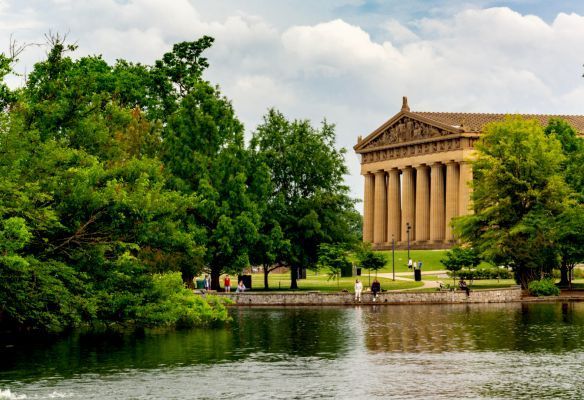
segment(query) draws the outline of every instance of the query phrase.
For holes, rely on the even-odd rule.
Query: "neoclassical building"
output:
[[[471,191],[469,183],[473,178],[469,160],[473,159],[474,144],[479,138],[484,126],[491,122],[504,120],[505,114],[432,112],[411,112],[405,96],[401,110],[395,115],[365,138],[359,137],[354,149],[361,157],[361,173],[365,179],[364,198],[363,241],[372,243],[375,249],[390,249],[394,239],[397,248],[404,248],[409,240],[411,248],[449,248],[455,239],[449,223],[452,218],[472,212],[470,199]],[[536,119],[545,126],[552,116],[564,119],[580,132],[584,132],[584,116],[521,115],[526,118]]]

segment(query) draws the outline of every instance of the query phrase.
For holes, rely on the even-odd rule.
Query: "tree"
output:
[[[8,106],[0,109],[0,233],[6,244],[0,245],[0,329],[38,329],[54,331],[83,324],[188,324],[227,319],[222,303],[190,301],[178,276],[189,282],[204,267],[209,253],[205,244],[219,242],[221,238],[211,241],[195,212],[208,206],[209,192],[204,184],[194,192],[181,176],[174,176],[161,159],[165,155],[162,137],[171,122],[179,121],[178,110],[187,103],[215,107],[208,95],[218,94],[207,84],[200,84],[202,92],[182,93],[173,83],[176,77],[162,76],[161,68],[133,65],[122,60],[113,68],[99,57],[93,56],[73,60],[65,54],[75,49],[56,36],[46,60],[36,64],[24,89],[9,93],[15,96]],[[226,184],[216,197],[229,193],[235,196],[247,190],[247,181],[241,174],[221,175],[221,162],[217,161],[212,173],[199,174],[200,181],[211,178]],[[229,168],[246,159],[237,152],[244,147],[242,137],[237,146],[228,146],[222,160],[230,160]],[[245,207],[254,210],[255,203],[242,201]],[[202,101],[188,103],[189,95]],[[202,113],[202,118],[212,119],[217,116]],[[158,79],[159,86],[150,84]]]
[[[377,271],[383,268],[387,264],[387,260],[383,254],[372,251],[370,243],[363,243],[362,246],[357,253],[357,256],[359,260],[359,265],[363,268],[368,270],[370,274],[374,270],[377,277]]]
[[[457,278],[456,277],[456,273],[464,267],[469,267],[467,268],[475,267],[479,265],[481,260],[477,252],[473,248],[467,247],[455,246],[450,250],[446,252],[446,258],[440,260],[447,270],[453,272],[453,279]]]
[[[578,204],[569,207],[559,216],[556,224],[557,248],[559,255],[559,267],[561,275],[560,286],[565,287],[571,284],[571,273],[577,263],[584,261],[584,237],[582,233],[584,229],[584,171],[581,167],[584,163],[584,141],[566,121],[559,119],[551,119],[545,130],[546,135],[557,138],[561,144],[566,159],[562,165],[563,174],[566,182],[576,194],[575,198]]]
[[[517,281],[525,288],[530,281],[549,273],[556,263],[556,250],[554,230],[555,220],[571,203],[570,191],[562,176],[562,164],[565,160],[560,143],[556,138],[546,136],[538,121],[509,117],[503,122],[486,125],[482,139],[476,144],[477,158],[473,165],[474,180],[472,197],[475,213],[458,219],[455,224],[461,238],[472,245],[482,257],[496,265],[509,265],[513,270]]]
[[[580,263],[584,262],[584,204],[579,204],[567,209],[563,214],[559,216],[556,231],[558,236],[557,241],[558,251],[560,258],[560,264],[559,266],[561,277],[559,285],[562,287],[571,286],[571,274],[575,266]]]
[[[339,287],[340,287],[340,278],[344,271],[351,268],[351,264],[347,257],[347,251],[338,245],[332,245],[323,243],[319,246],[318,261],[317,263],[320,268],[327,268],[328,272],[329,280],[336,279]]]
[[[551,118],[545,130],[546,135],[557,138],[561,145],[565,158],[562,164],[562,168],[564,176],[566,182],[578,195],[577,199],[579,203],[584,203],[584,171],[581,167],[584,163],[584,139],[578,135],[577,131],[570,125],[566,121],[559,118]]]
[[[254,133],[250,145],[254,156],[263,161],[269,168],[272,190],[267,202],[268,208],[283,231],[285,239],[290,240],[290,250],[286,255],[286,262],[291,268],[291,288],[296,289],[300,268],[316,268],[319,246],[323,243],[336,244],[353,243],[357,240],[354,227],[358,224],[358,214],[354,208],[354,201],[348,197],[348,188],[343,181],[343,176],[348,172],[344,160],[345,149],[338,150],[335,146],[335,137],[334,126],[324,121],[319,129],[312,127],[308,120],[289,121],[278,111],[271,109]]]

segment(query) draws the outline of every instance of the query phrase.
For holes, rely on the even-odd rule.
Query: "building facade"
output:
[[[404,96],[402,110],[365,138],[360,137],[354,149],[361,157],[361,173],[364,177],[363,230],[363,241],[372,243],[375,249],[389,249],[394,241],[397,248],[404,248],[409,244],[411,248],[426,249],[450,248],[456,239],[450,225],[451,218],[472,213],[471,194],[472,168],[469,162],[474,156],[474,144],[479,138],[486,123],[505,120],[506,114],[412,112]],[[584,129],[584,116],[522,115],[523,117],[537,119],[544,126],[551,117],[564,118],[581,133]]]

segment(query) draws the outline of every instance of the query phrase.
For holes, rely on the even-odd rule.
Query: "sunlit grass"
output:
[[[353,292],[356,279],[360,279],[363,283],[364,288],[370,286],[368,275],[357,277],[341,277],[339,281],[330,279],[326,274],[321,272],[317,275],[311,271],[307,271],[307,279],[302,279],[297,281],[299,290],[316,290],[326,292],[332,292],[346,290]],[[378,277],[382,290],[395,290],[415,288],[423,285],[421,282],[393,280],[389,278]],[[269,284],[270,290],[288,290],[290,286],[290,273],[285,273],[277,274],[271,273],[269,276]],[[264,289],[263,273],[252,274],[252,286],[254,291]],[[371,283],[375,277],[375,274],[371,274]]]

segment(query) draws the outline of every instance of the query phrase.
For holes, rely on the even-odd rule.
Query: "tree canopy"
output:
[[[200,272],[211,272],[213,289],[218,289],[220,273],[239,273],[251,264],[272,268],[274,264],[314,266],[319,244],[352,241],[359,219],[342,178],[346,171],[342,152],[334,146],[334,126],[325,123],[317,130],[307,121],[288,122],[281,114],[271,110],[248,147],[244,141],[244,128],[228,99],[203,76],[209,64],[204,54],[214,41],[209,37],[177,44],[151,66],[120,59],[111,65],[100,56],[71,57],[76,48],[58,36],[49,36],[47,58],[35,64],[22,88],[11,89],[3,79],[10,74],[16,57],[0,54],[0,329],[36,329],[56,331],[80,325],[209,325],[228,319],[223,302],[198,298],[185,288]]]
[[[473,189],[474,214],[460,218],[456,224],[463,240],[470,242],[483,258],[497,265],[505,265],[513,268],[518,282],[527,287],[528,282],[549,273],[558,265],[560,233],[558,222],[566,212],[576,205],[575,193],[566,182],[566,157],[561,142],[553,135],[547,135],[537,121],[509,117],[505,122],[489,124],[485,129],[483,136],[476,146],[477,158],[473,165],[474,178]],[[552,121],[550,130],[557,130],[557,126],[565,126],[557,121]]]
[[[250,146],[254,155],[266,164],[270,173],[271,191],[267,200],[272,225],[279,226],[290,243],[290,250],[281,255],[282,261],[291,266],[291,288],[296,288],[299,268],[316,268],[319,246],[324,243],[352,243],[357,242],[360,218],[354,207],[354,201],[348,195],[348,188],[344,182],[344,175],[348,172],[344,160],[345,149],[336,149],[334,126],[324,121],[319,128],[315,128],[306,120],[296,120],[290,121],[279,111],[272,109],[264,116],[263,123],[259,125],[253,135]]]

